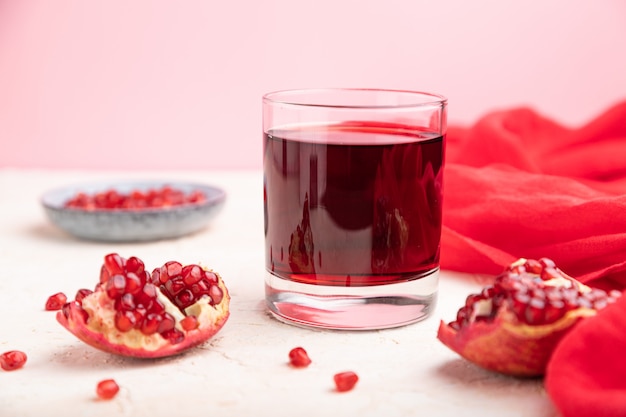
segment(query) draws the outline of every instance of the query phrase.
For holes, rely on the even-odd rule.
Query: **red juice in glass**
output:
[[[263,135],[266,287],[266,296],[271,312],[281,320],[319,327],[357,329],[392,327],[421,319],[434,304],[440,251],[445,133],[406,123],[345,120],[331,123],[293,124],[265,130]]]
[[[266,267],[275,274],[286,279],[313,285],[364,286],[387,284],[413,279],[431,271],[438,266],[441,231],[443,147],[443,137],[435,133],[409,131],[402,126],[367,124],[320,126],[297,130],[269,132],[264,137],[266,176],[265,199],[267,219],[266,234]],[[311,137],[324,137],[324,141],[310,141]]]

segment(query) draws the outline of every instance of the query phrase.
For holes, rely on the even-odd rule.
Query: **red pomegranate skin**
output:
[[[570,313],[555,323],[541,326],[532,326],[518,323],[506,313],[501,313],[493,322],[478,322],[457,332],[442,320],[440,323],[437,336],[442,343],[467,360],[485,369],[499,373],[519,377],[538,377],[543,375],[552,353],[559,342],[581,318],[596,314],[594,310],[581,310]]]

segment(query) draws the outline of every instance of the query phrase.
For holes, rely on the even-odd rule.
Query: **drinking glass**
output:
[[[264,170],[265,294],[269,310],[278,319],[287,323],[330,329],[363,330],[396,327],[416,322],[425,318],[433,311],[437,296],[440,250],[447,99],[437,94],[413,91],[338,88],[278,91],[263,95],[263,164]]]

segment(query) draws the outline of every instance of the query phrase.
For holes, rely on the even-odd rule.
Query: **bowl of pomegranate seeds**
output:
[[[41,202],[50,221],[64,231],[79,238],[98,241],[117,242],[148,241],[175,238],[201,231],[222,210],[226,197],[225,191],[217,187],[201,184],[181,182],[149,181],[108,182],[80,184],[48,191],[41,197]]]

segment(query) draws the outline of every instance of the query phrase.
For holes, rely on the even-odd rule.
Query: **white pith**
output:
[[[91,330],[101,334],[113,344],[119,344],[138,349],[143,349],[151,351],[156,350],[167,344],[167,341],[157,333],[150,335],[145,335],[138,330],[132,329],[126,332],[122,332],[117,329],[115,325],[115,316],[114,301],[107,295],[105,291],[96,291],[82,300],[82,307],[90,315],[86,326]]]
[[[493,309],[493,303],[492,299],[483,299],[485,300],[480,300],[474,303],[472,307],[472,314],[469,321],[474,321],[476,317],[484,316],[486,317],[490,315]]]

